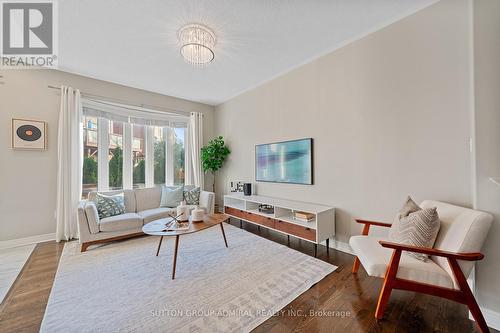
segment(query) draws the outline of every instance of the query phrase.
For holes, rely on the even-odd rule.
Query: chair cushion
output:
[[[441,227],[434,245],[434,248],[452,252],[460,252],[464,253],[471,252],[480,252],[493,220],[493,216],[491,214],[442,202],[436,201],[426,200],[419,205],[423,208],[436,207],[441,223]],[[446,258],[433,256],[432,260],[451,274],[453,274]],[[459,261],[459,264],[465,276],[468,277],[474,264],[474,261]]]
[[[125,230],[129,229],[133,229],[143,226],[143,221],[142,217],[138,214],[134,213],[127,213],[123,214],[114,216],[100,219],[99,224],[99,230],[102,232],[108,232]]]
[[[138,213],[143,219],[143,223],[146,224],[152,221],[168,217],[173,213],[175,217],[176,209],[174,208],[169,208],[161,207],[138,212]]]
[[[370,276],[379,277],[384,277],[386,272],[387,266],[390,260],[393,250],[381,246],[378,242],[382,238],[373,236],[354,236],[350,238],[349,243],[365,269]],[[420,282],[449,288],[453,288],[454,284],[452,279],[448,273],[433,261],[429,260],[425,262],[410,256],[406,256],[402,255],[400,261],[397,276],[398,278]]]

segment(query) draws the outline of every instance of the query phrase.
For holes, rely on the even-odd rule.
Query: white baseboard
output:
[[[49,233],[51,234],[46,234],[31,236],[29,237],[10,240],[4,241],[0,241],[0,250],[5,249],[16,247],[43,242],[55,240],[55,233]]]
[[[494,329],[496,330],[500,330],[500,313],[487,309],[483,307],[481,310],[486,321],[489,327]]]
[[[488,326],[488,327],[492,328],[496,330],[500,330],[500,313],[483,307],[480,307],[483,315],[485,319]],[[469,311],[469,319],[474,321],[474,318],[473,318],[471,313]]]

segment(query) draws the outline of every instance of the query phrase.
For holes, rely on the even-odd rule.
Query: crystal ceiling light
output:
[[[216,41],[216,35],[208,28],[199,24],[190,24],[181,28],[178,33],[179,40],[181,44],[180,53],[186,62],[196,67],[204,67],[209,63],[213,61],[215,56],[213,51]]]

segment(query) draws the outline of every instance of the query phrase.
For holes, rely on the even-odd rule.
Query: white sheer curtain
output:
[[[185,183],[188,185],[194,185],[204,188],[204,173],[201,164],[201,149],[203,145],[203,113],[192,112],[188,124],[187,130],[188,132],[186,145],[185,149],[186,153],[185,161],[186,165],[186,177]]]
[[[58,128],[58,162],[57,185],[56,222],[56,241],[69,240],[78,237],[77,220],[77,210],[78,204],[81,198],[82,186],[83,149],[82,118],[82,111],[80,91],[69,87],[61,86],[61,101]]]

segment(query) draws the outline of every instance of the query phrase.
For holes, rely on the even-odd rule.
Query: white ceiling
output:
[[[327,53],[359,37],[376,30],[436,2],[435,0],[208,0],[59,0],[59,65],[61,70],[181,98],[216,105],[317,57]],[[178,29],[188,23],[201,23],[213,29],[217,36],[214,62],[204,69],[194,68],[184,62],[180,56],[177,35]]]

